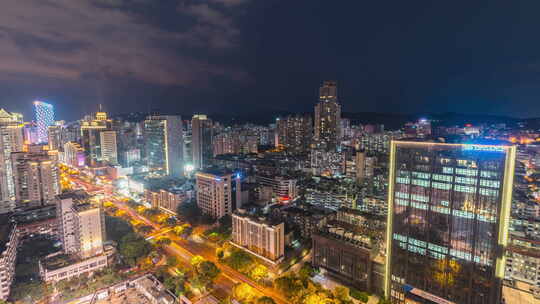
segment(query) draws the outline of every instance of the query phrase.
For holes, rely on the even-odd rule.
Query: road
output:
[[[81,186],[89,192],[98,192],[104,194],[106,200],[110,201],[119,209],[123,210],[133,218],[153,227],[155,230],[148,237],[154,237],[158,235],[166,235],[173,242],[169,245],[163,246],[166,252],[175,256],[179,259],[182,264],[188,265],[193,257],[198,255],[209,261],[213,262],[220,268],[221,272],[220,276],[215,280],[215,287],[224,291],[228,294],[232,294],[232,288],[236,283],[241,282],[248,284],[263,295],[271,297],[279,304],[283,304],[290,303],[283,296],[271,288],[265,287],[252,280],[246,276],[229,267],[218,262],[215,253],[215,248],[205,243],[199,243],[191,240],[187,240],[179,237],[168,228],[164,228],[142,216],[132,209],[126,203],[112,195],[111,191],[105,191],[104,187],[96,185],[90,184],[75,176],[70,176],[69,179],[79,186]]]

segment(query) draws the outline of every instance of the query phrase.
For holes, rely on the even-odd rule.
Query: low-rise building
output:
[[[175,295],[174,295],[165,288],[163,284],[152,275],[148,273],[148,275],[138,278],[132,281],[131,284],[153,304],[171,304],[178,303],[178,300]]]
[[[329,220],[335,218],[335,212],[331,210],[327,209],[313,208],[307,209],[294,206],[285,206],[273,205],[270,210],[270,214],[272,218],[283,221],[291,230],[295,230],[304,239],[310,239],[312,234],[312,233],[325,226]]]
[[[284,257],[284,223],[261,218],[254,217],[246,213],[244,209],[240,209],[232,215],[232,244],[247,251],[272,264],[276,264],[282,261]]]
[[[24,238],[24,237],[38,234],[56,236],[58,233],[58,223],[56,215],[56,205],[47,205],[49,206],[37,207],[17,212],[12,215],[13,222],[14,220],[17,224],[17,231],[20,238]]]
[[[145,200],[151,204],[153,208],[158,208],[164,211],[173,215],[176,215],[176,211],[179,205],[183,202],[189,198],[186,192],[178,190],[171,190],[169,191],[162,189],[154,191],[150,190],[145,190]]]
[[[103,254],[84,259],[82,259],[74,255],[66,254],[63,252],[58,252],[41,259],[39,265],[40,277],[46,282],[55,281],[55,282],[72,278],[84,274],[100,270],[108,266],[109,255]]]

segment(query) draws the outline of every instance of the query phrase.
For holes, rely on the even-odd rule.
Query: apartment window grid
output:
[[[492,303],[493,290],[497,288],[494,278],[495,248],[497,239],[496,220],[498,212],[501,188],[499,179],[502,175],[505,153],[494,155],[495,159],[483,160],[473,154],[464,154],[457,150],[443,151],[433,151],[397,146],[396,177],[395,191],[392,272],[394,279],[392,285],[392,293],[399,296],[394,298],[395,303],[403,303],[402,290],[403,282],[436,295],[440,295],[457,303],[485,304]]]

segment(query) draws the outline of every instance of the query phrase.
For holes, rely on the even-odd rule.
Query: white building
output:
[[[41,205],[54,203],[56,195],[60,194],[59,173],[57,161],[55,155],[51,155],[46,151],[38,152],[20,152],[12,153],[12,166],[15,189],[15,196],[17,204],[22,205]]]
[[[241,184],[239,176],[230,172],[214,171],[196,172],[196,194],[197,204],[202,211],[214,218],[218,219],[227,214],[231,214],[235,209],[241,207]]]
[[[247,215],[243,209],[239,209],[238,212],[233,213],[232,217],[233,237],[232,244],[245,250],[272,264],[280,263],[284,257],[284,222],[273,223],[263,218],[254,218]]]
[[[24,139],[23,135],[22,114],[10,113],[0,108],[0,214],[9,212],[13,210],[15,206],[15,189],[13,181],[13,177],[11,161],[11,153],[18,152],[23,150]]]
[[[100,131],[101,154],[101,160],[110,164],[114,165],[118,163],[117,144],[116,131]]]
[[[7,300],[11,289],[11,285],[15,274],[15,264],[17,252],[18,240],[17,230],[15,225],[11,224],[7,218],[2,218],[2,225],[0,235],[0,283],[0,300]]]
[[[57,281],[66,279],[99,270],[107,266],[109,258],[114,252],[114,248],[109,248],[105,249],[103,244],[105,237],[104,215],[101,209],[86,202],[83,194],[76,192],[71,192],[62,194],[57,196],[57,205],[58,231],[63,247],[63,252],[50,255],[41,260],[39,264],[40,270],[40,274],[44,281]]]
[[[62,160],[66,165],[77,168],[78,167],[84,167],[85,163],[85,155],[84,150],[78,143],[72,142],[68,142],[64,144],[64,149],[63,158]]]

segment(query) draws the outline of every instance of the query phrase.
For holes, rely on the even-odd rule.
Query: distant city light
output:
[[[194,166],[191,164],[186,164],[184,167],[185,171],[188,172],[192,172],[194,170]]]

